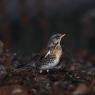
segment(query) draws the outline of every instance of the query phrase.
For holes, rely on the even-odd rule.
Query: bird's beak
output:
[[[61,40],[65,35],[67,34],[61,34]]]

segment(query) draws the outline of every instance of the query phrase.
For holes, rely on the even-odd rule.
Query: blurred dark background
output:
[[[91,52],[95,52],[95,0],[0,0],[0,40],[2,40],[5,44],[5,48],[12,48],[16,50],[18,50],[36,52],[42,49],[46,44],[47,43],[50,36],[55,33],[61,32],[65,32],[67,35],[63,41],[62,42],[62,47],[64,43],[64,46],[69,49],[70,49],[71,52],[75,52],[76,50],[85,48],[90,50]]]

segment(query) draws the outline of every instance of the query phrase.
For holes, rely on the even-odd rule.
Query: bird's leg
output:
[[[49,78],[49,81],[51,76],[50,75],[49,69],[45,70],[47,71],[47,75],[46,76],[48,80]]]

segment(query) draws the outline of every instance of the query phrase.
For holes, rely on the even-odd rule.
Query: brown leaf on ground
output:
[[[14,85],[16,84],[12,85],[8,85],[2,86],[0,88],[0,95],[28,95],[28,92],[26,88],[20,85],[16,85],[18,84]]]
[[[82,95],[88,92],[89,91],[87,85],[85,84],[79,84],[75,90],[73,91],[72,95],[81,95],[82,93]]]

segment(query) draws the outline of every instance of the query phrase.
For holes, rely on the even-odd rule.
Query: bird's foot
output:
[[[48,69],[44,71],[48,72],[46,73],[49,73],[49,69]],[[43,71],[44,70],[40,70],[39,73],[41,74]]]

